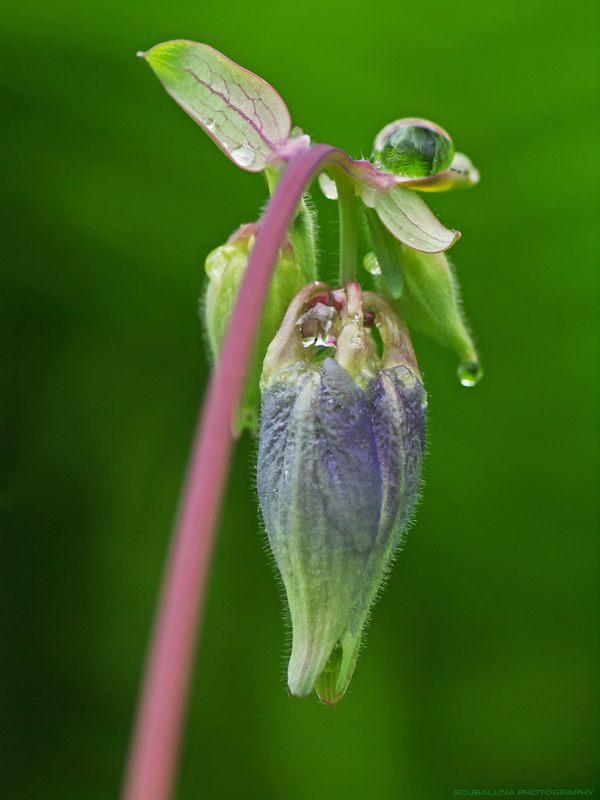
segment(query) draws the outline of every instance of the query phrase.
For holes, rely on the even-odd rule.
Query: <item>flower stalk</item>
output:
[[[339,282],[342,286],[355,279],[356,275],[357,245],[357,225],[355,183],[345,169],[336,164],[331,164],[330,171],[336,184],[339,203],[340,235],[339,272]]]
[[[214,371],[194,441],[160,598],[134,730],[122,800],[167,800],[171,797],[192,666],[214,542],[214,538],[232,447],[231,423],[239,403],[262,309],[279,249],[304,192],[317,173],[338,151],[327,145],[315,145],[296,153],[278,183],[262,220],[219,361]]]

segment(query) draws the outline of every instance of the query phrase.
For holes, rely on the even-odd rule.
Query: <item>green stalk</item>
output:
[[[340,286],[356,279],[357,253],[357,221],[355,183],[346,170],[333,164],[328,169],[334,179],[337,187],[340,224],[340,259],[339,276]]]
[[[318,277],[316,236],[317,228],[315,220],[315,213],[309,204],[309,195],[306,191],[298,206],[295,217],[290,226],[289,232],[295,257],[307,283],[315,281]],[[265,171],[270,194],[273,195],[282,173],[272,167],[268,166]]]

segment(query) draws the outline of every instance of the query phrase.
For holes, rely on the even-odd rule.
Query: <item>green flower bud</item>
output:
[[[398,300],[390,299],[391,303],[408,323],[421,330],[442,344],[453,348],[461,360],[458,369],[458,376],[463,385],[472,386],[480,380],[483,374],[475,346],[467,328],[461,306],[458,284],[445,253],[424,253],[399,244],[403,281],[403,294]],[[364,266],[376,276],[376,258],[371,254]],[[380,278],[375,278],[381,292],[386,293],[385,287]]]
[[[373,147],[373,163],[376,168],[393,174],[416,178],[428,177],[443,171],[450,167],[454,153],[454,145],[448,134],[436,124],[423,119],[407,118],[389,124],[376,137]]]
[[[206,258],[205,267],[209,280],[203,307],[205,322],[213,358],[218,359],[240,287],[256,237],[257,225],[248,224],[243,226],[231,236],[226,245],[216,248]],[[258,427],[258,412],[260,400],[259,384],[263,360],[270,342],[276,334],[291,300],[305,283],[304,278],[295,260],[291,244],[288,239],[282,248],[275,268],[263,314],[260,330],[249,369],[244,394],[233,430],[237,436],[245,427],[256,433]]]
[[[420,485],[425,433],[425,394],[406,327],[388,303],[373,293],[362,294],[359,285],[352,281],[343,289],[331,292],[324,284],[310,284],[295,297],[266,356],[261,383],[262,401],[257,477],[259,499],[269,542],[286,590],[293,631],[293,644],[288,670],[288,685],[293,695],[305,696],[315,689],[324,703],[336,704],[343,696],[354,670],[363,628],[412,512]],[[379,354],[371,329],[375,324],[383,341],[383,352]]]

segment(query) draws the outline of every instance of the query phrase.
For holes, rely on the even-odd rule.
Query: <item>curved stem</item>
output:
[[[212,378],[194,444],[163,584],[134,731],[122,800],[167,800],[172,797],[183,718],[219,508],[224,489],[231,448],[231,421],[237,408],[271,276],[281,243],[303,193],[324,161],[339,152],[327,145],[317,145],[295,154],[281,178],[265,213],[241,288],[216,372]]]

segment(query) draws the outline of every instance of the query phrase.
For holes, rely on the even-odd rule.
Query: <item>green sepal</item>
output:
[[[367,233],[385,284],[392,298],[398,299],[402,296],[404,280],[401,260],[402,256],[402,245],[387,229],[381,222],[377,213],[371,208],[364,206],[364,218],[366,223]]]
[[[261,325],[248,372],[243,398],[233,425],[234,434],[239,435],[246,427],[256,434],[258,429],[260,394],[259,385],[263,360],[270,342],[278,331],[289,304],[305,283],[303,275],[296,262],[292,247],[288,240],[280,251],[279,258],[275,267],[263,313]],[[203,306],[205,324],[213,357],[218,360],[223,342],[255,239],[257,225],[249,224],[241,227],[229,240],[227,244],[217,248],[208,255],[205,266],[209,281]]]
[[[481,377],[482,373],[477,352],[467,327],[460,301],[460,295],[458,283],[445,253],[424,253],[400,244],[400,251],[404,280],[404,290],[401,298],[390,301],[408,325],[413,325],[443,345],[453,348],[461,360],[459,368],[459,376],[463,385],[474,385]],[[381,285],[381,291],[388,294],[384,282],[376,279]]]

